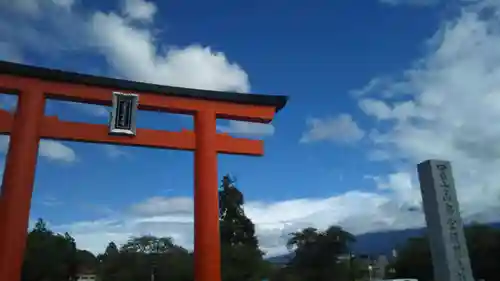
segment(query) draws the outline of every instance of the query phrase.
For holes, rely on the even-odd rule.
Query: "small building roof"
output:
[[[106,88],[111,88],[129,91],[145,92],[163,95],[174,96],[189,98],[229,102],[243,104],[266,106],[271,106],[275,107],[277,111],[281,110],[286,104],[288,97],[280,95],[244,94],[233,92],[226,92],[196,89],[168,86],[104,77],[39,67],[15,63],[4,61],[0,61],[0,74],[4,74],[41,79],[58,82],[63,82],[88,85]]]

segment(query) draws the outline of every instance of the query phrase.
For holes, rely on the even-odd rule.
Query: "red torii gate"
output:
[[[40,139],[49,139],[185,150],[195,151],[194,211],[195,223],[194,255],[195,259],[195,281],[220,281],[220,245],[218,215],[218,188],[217,153],[249,155],[259,156],[263,154],[263,141],[237,138],[216,132],[216,118],[264,123],[271,122],[276,112],[286,106],[287,96],[279,96],[231,93],[164,86],[67,72],[0,61],[0,93],[19,95],[16,113],[0,110],[0,134],[10,134],[10,139],[2,185],[0,200],[0,275],[3,280],[14,281],[19,280],[23,261],[39,143]],[[110,128],[105,125],[62,121],[54,116],[45,116],[44,111],[46,98],[107,106],[112,105],[113,92],[131,93],[140,98],[138,109],[194,115],[194,131],[183,130],[179,132],[173,132],[135,128],[135,120],[128,119],[134,125],[132,136],[119,136],[110,134]],[[133,114],[129,114],[128,118],[134,118]]]

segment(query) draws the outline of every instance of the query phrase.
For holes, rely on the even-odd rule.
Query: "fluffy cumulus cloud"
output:
[[[128,18],[132,20],[136,20],[149,22],[152,21],[157,9],[156,5],[150,2],[146,2],[142,0],[125,0],[124,4],[122,8],[122,13]]]
[[[169,48],[165,53],[161,54],[156,47],[154,34],[149,29],[135,27],[122,16],[112,13],[107,14],[98,12],[92,16],[91,25],[96,46],[105,57],[109,64],[119,75],[136,80],[161,84],[168,84],[174,86],[189,87],[216,90],[226,90],[244,92],[249,90],[248,76],[241,67],[234,63],[230,63],[224,54],[220,52],[215,52],[208,47],[193,45],[183,48]]]
[[[357,124],[349,114],[342,114],[334,118],[331,117],[322,119],[318,118],[309,118],[307,121],[308,130],[304,132],[300,140],[301,143],[307,143],[321,141],[328,141],[346,143],[359,140],[364,137],[364,132]]]

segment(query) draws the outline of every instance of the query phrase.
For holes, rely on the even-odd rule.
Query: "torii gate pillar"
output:
[[[221,280],[220,261],[220,237],[215,244],[213,240],[220,236],[219,225],[219,220],[205,220],[202,218],[214,218],[219,216],[218,201],[218,188],[217,153],[215,148],[216,138],[216,117],[214,111],[206,110],[197,113],[194,118],[195,122],[196,148],[195,155],[195,181],[194,202],[195,230],[194,242],[195,254],[194,258],[195,280],[204,281],[208,281]],[[216,233],[216,235],[205,235],[208,233]],[[205,257],[211,257],[210,261]]]
[[[25,247],[29,218],[31,201],[39,144],[39,126],[44,114],[45,99],[41,93],[28,91],[24,94],[19,96],[17,109],[14,116],[2,184],[0,211],[0,272],[5,280],[19,280],[19,274],[21,270]]]

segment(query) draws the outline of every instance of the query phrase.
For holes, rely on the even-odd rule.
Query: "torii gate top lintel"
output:
[[[186,114],[192,114],[200,109],[212,106],[216,110],[217,118],[266,123],[270,122],[274,118],[274,113],[280,111],[286,104],[288,97],[279,95],[243,94],[238,93],[186,88],[160,85],[70,72],[20,64],[10,62],[0,61],[0,87],[4,92],[19,90],[12,88],[13,84],[18,85],[23,82],[33,83],[37,80],[41,81],[38,86],[41,91],[48,90],[45,94],[54,99],[88,103],[100,105],[111,105],[110,90],[127,91],[141,95],[141,101],[138,109],[147,110],[155,110]]]

